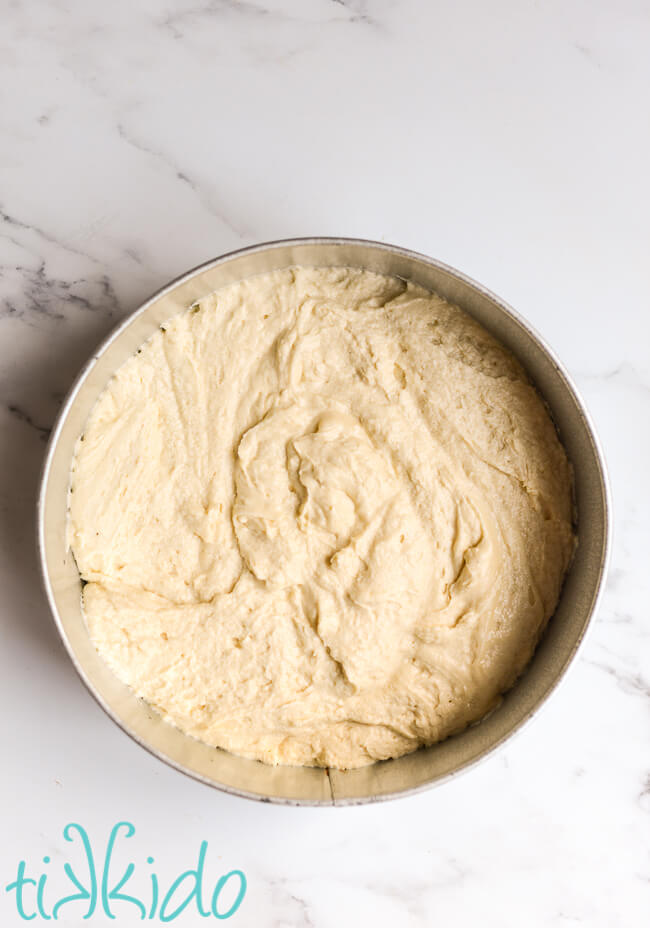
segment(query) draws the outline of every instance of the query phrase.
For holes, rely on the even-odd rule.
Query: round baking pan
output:
[[[369,802],[406,795],[442,782],[477,763],[503,744],[537,712],[566,672],[582,640],[602,593],[610,543],[609,491],[602,452],[587,411],[569,375],[546,344],[519,315],[489,291],[457,271],[423,255],[381,243],[339,238],[301,238],[258,245],[219,257],[187,273],[162,289],[118,326],[88,361],[65,399],[47,448],[38,506],[38,540],[45,591],[60,635],[82,680],[108,715],[144,748],[181,771],[226,792],[263,801],[310,805],[342,805]],[[88,634],[81,607],[81,580],[65,536],[69,476],[75,443],[94,404],[114,372],[165,321],[210,292],[250,276],[295,265],[356,267],[410,280],[436,293],[468,312],[518,357],[548,406],[574,470],[578,546],[556,610],[524,674],[487,718],[442,742],[403,757],[352,770],[273,766],[238,757],[200,742],[167,723],[151,707],[117,679],[99,655]]]

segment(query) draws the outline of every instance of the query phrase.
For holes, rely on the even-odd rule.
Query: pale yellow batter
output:
[[[271,763],[353,767],[400,755],[442,738],[483,716],[523,669],[555,604],[574,547],[570,468],[546,409],[514,358],[463,312],[413,285],[358,270],[297,268],[259,276],[217,292],[170,321],[118,370],[95,406],[75,452],[70,498],[69,541],[84,580],[84,613],[95,645],[117,675],[179,728],[212,745]]]

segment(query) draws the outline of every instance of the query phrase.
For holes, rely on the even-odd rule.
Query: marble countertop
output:
[[[234,868],[246,872],[248,892],[229,923],[247,926],[496,926],[642,925],[650,904],[648,856],[650,648],[649,644],[650,240],[649,5],[635,0],[567,3],[387,0],[117,0],[112,4],[42,2],[3,5],[0,288],[2,468],[0,538],[1,625],[0,674],[3,726],[0,912],[3,925],[22,924],[10,890],[21,859],[33,874],[51,873],[44,895],[46,907],[66,888],[54,871],[80,852],[62,833],[66,823],[80,823],[101,853],[114,823],[133,822],[132,858],[147,878],[146,855],[154,856],[161,881],[195,865],[201,840],[208,841],[209,882]],[[613,560],[605,597],[577,663],[537,720],[495,756],[455,781],[413,798],[359,808],[317,810],[268,806],[223,795],[181,776],[143,751],[104,716],[81,684],[59,642],[40,587],[34,548],[34,504],[45,441],[62,397],[95,344],[151,292],[191,266],[244,244],[302,234],[360,236],[424,251],[470,274],[518,308],[556,350],[583,391],[604,445],[611,474],[615,517]],[[85,906],[72,902],[60,912],[59,923],[78,926]],[[121,901],[114,924],[136,925],[139,912]],[[210,923],[187,909],[179,924]],[[98,909],[89,924],[112,924]]]

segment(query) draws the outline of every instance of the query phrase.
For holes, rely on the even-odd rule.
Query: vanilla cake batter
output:
[[[523,670],[554,607],[574,548],[570,467],[546,409],[514,357],[461,310],[411,284],[358,270],[294,268],[251,278],[212,294],[171,320],[119,369],[97,401],[75,450],[67,537],[84,580],[83,607],[93,642],[115,673],[176,726],[206,743],[270,763],[357,767],[435,742],[483,717]]]

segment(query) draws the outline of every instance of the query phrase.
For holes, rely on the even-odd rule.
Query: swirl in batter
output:
[[[460,309],[413,285],[353,268],[295,268],[253,277],[212,294],[171,320],[119,369],[98,400],[75,450],[67,536],[84,581],[83,606],[93,642],[117,675],[180,729],[212,745],[270,763],[356,767],[434,743],[485,715],[523,670],[554,607],[574,548],[570,466],[545,407],[515,358]]]

